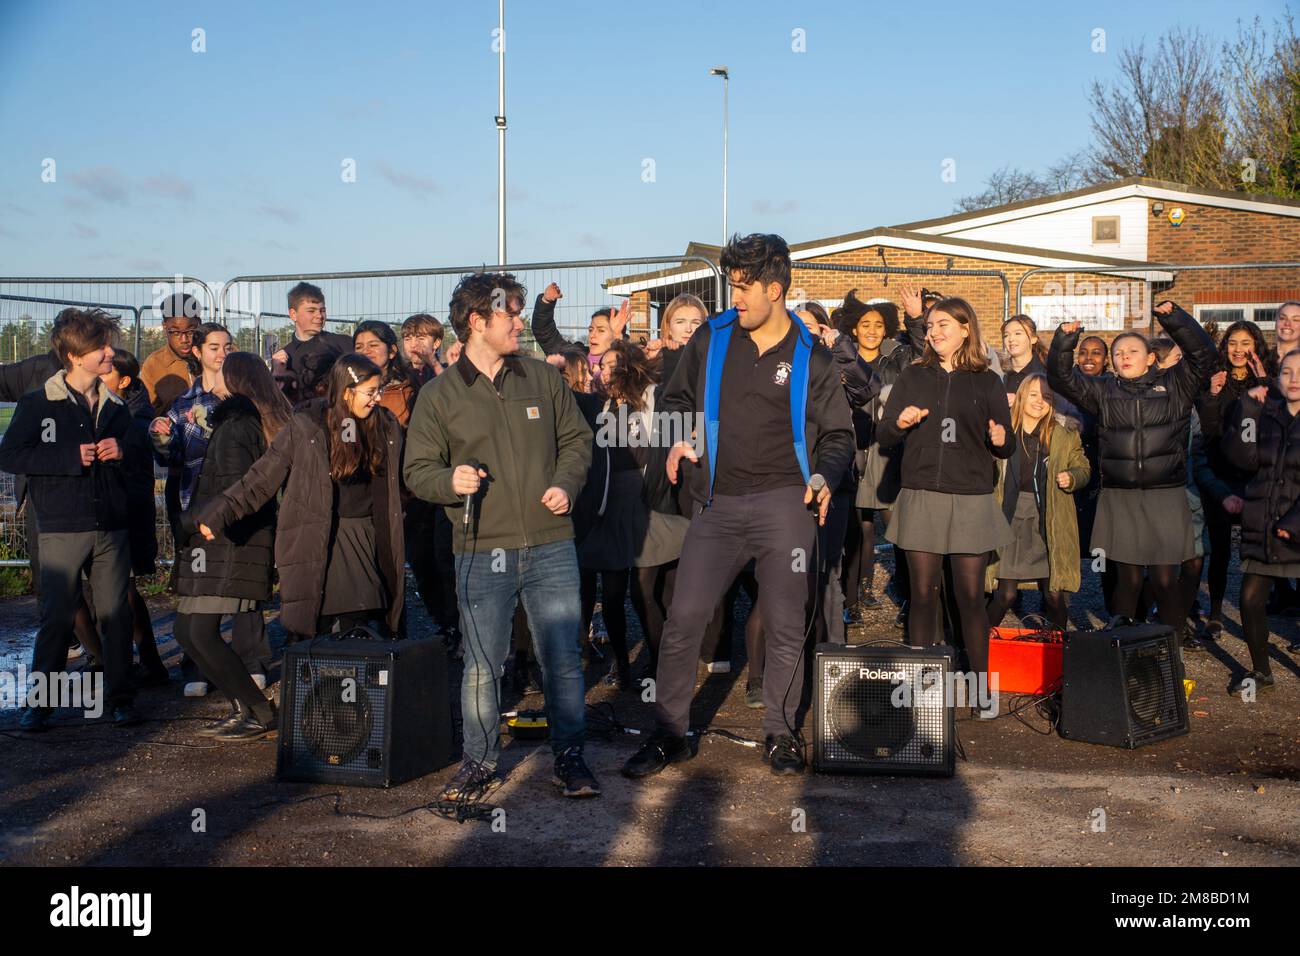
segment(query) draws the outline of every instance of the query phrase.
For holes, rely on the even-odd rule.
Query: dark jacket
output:
[[[850,410],[856,437],[858,432],[857,425],[858,416],[867,408],[874,404],[881,391],[881,382],[873,366],[860,357],[853,339],[849,336],[841,334],[836,341],[832,352]],[[850,492],[856,488],[856,478],[853,468],[848,468],[835,491]]]
[[[325,417],[326,399],[315,399],[298,410],[240,482],[226,489],[192,512],[192,519],[218,533],[263,508],[283,485],[275,542],[275,556],[280,578],[281,620],[286,630],[295,634],[315,634],[318,625],[329,556],[338,526],[334,484],[330,479]],[[403,522],[399,486],[402,437],[400,426],[384,408],[371,412],[383,420],[388,448],[383,476],[376,476],[374,519],[378,565],[388,594],[387,625],[396,634],[401,630],[405,586]]]
[[[1014,395],[1025,378],[1035,374],[1047,375],[1047,368],[1036,355],[1031,355],[1030,361],[1019,371],[1012,370],[1008,367],[1004,368],[1003,375],[1004,390],[1009,394]]]
[[[809,357],[806,412],[804,418],[810,473],[823,475],[830,489],[836,489],[852,463],[854,449],[851,417],[839,371],[831,352],[818,341],[812,341]],[[684,348],[673,377],[664,390],[661,411],[678,415],[703,416],[706,412],[706,360],[715,326],[736,320],[734,309],[698,327]],[[698,467],[683,459],[681,472],[699,469],[691,480],[692,504],[701,509],[708,504],[711,484],[707,436],[697,436],[696,447],[700,454]],[[800,321],[791,314],[790,321],[795,324],[798,334],[812,338]],[[719,444],[725,440],[725,423],[719,423]],[[734,335],[729,347],[735,347]]]
[[[1183,359],[1168,370],[1153,366],[1139,378],[1125,379],[1117,375],[1089,377],[1075,366],[1073,352],[1081,332],[1065,333],[1059,329],[1053,339],[1048,362],[1049,381],[1053,389],[1080,408],[1099,417],[1099,461],[1103,487],[1132,488],[1182,487],[1186,485],[1189,421],[1194,402],[1212,373],[1218,357],[1212,339],[1188,313],[1177,308],[1169,316],[1157,315],[1157,319],[1182,350]]]
[[[155,480],[152,443],[149,434],[149,427],[155,415],[146,388],[138,384],[124,399],[132,419],[124,445],[124,465],[127,488],[128,533],[132,570],[137,576],[155,573],[158,547],[156,528]]]
[[[586,480],[573,507],[574,538],[580,543],[606,508],[610,476],[610,449],[599,446],[593,437],[591,463]],[[594,435],[598,427],[598,419],[604,404],[600,396],[590,393],[573,392],[574,399],[584,419]]]
[[[573,538],[574,530],[570,514],[556,515],[541,501],[547,489],[555,485],[567,494],[571,510],[576,504],[591,465],[593,435],[560,372],[543,361],[517,356],[506,357],[496,383],[486,379],[463,352],[458,362],[421,389],[408,428],[404,475],[407,487],[416,497],[444,506],[457,532],[453,540],[453,551],[526,548]],[[453,471],[474,458],[489,475],[478,492],[472,543],[462,533],[462,499],[452,488]]]
[[[531,328],[538,347],[547,355],[557,354],[566,348],[577,348],[586,349],[586,344],[579,342],[566,340],[556,326],[554,315],[556,303],[546,301],[543,294],[539,294],[536,298],[531,318]]]
[[[181,525],[189,540],[178,560],[177,594],[189,596],[215,596],[267,601],[271,597],[277,503],[274,496],[252,514],[227,524],[214,541],[205,541],[194,526],[193,516],[246,476],[267,450],[260,414],[251,400],[239,394],[221,401],[208,421],[213,429],[189,509],[181,516]]]
[[[1227,458],[1220,441],[1229,416],[1236,402],[1257,386],[1269,387],[1272,383],[1268,378],[1260,379],[1251,374],[1241,380],[1234,378],[1229,370],[1224,386],[1218,395],[1211,395],[1207,389],[1198,399],[1196,405],[1205,438],[1205,450],[1210,476],[1198,477],[1199,489],[1217,504],[1221,504],[1229,495],[1243,496],[1252,473],[1235,467]]]
[[[884,449],[904,443],[901,474],[902,488],[963,495],[992,494],[999,474],[995,459],[1009,457],[1014,449],[1009,407],[1000,377],[989,368],[976,372],[958,369],[947,373],[938,363],[931,365],[912,364],[905,368],[892,388],[882,418],[877,427],[877,440]],[[929,411],[922,421],[905,432],[896,425],[901,412],[910,405]],[[1007,435],[1003,446],[993,447],[988,433],[990,420],[1002,425]]]
[[[0,402],[16,402],[25,394],[41,386],[49,378],[63,367],[52,349],[44,354],[31,356],[19,361],[0,365]],[[15,479],[16,508],[21,509],[26,498],[27,480],[26,475],[17,475]]]
[[[123,530],[128,524],[126,468],[122,459],[107,462],[96,460],[89,466],[81,465],[80,446],[115,437],[126,454],[126,438],[133,419],[124,402],[102,385],[94,421],[71,394],[65,382],[65,372],[60,371],[46,380],[43,387],[21,397],[0,445],[0,470],[29,477],[29,490],[41,534]]]
[[[1272,396],[1262,405],[1248,396],[1243,396],[1234,406],[1222,440],[1222,448],[1228,460],[1236,467],[1253,475],[1246,487],[1241,518],[1241,557],[1274,564],[1300,562],[1300,416],[1290,415],[1284,402]],[[1278,538],[1277,529],[1288,531],[1289,539]],[[1251,422],[1255,434],[1249,435],[1242,430]]]

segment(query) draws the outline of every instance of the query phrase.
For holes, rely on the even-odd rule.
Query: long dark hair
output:
[[[270,371],[260,357],[253,353],[245,352],[231,352],[222,367],[222,376],[227,389],[232,396],[238,395],[250,400],[258,412],[264,437],[268,446],[292,417],[292,406],[277,387]]]
[[[112,361],[112,367],[117,374],[130,380],[128,387],[122,391],[121,396],[123,400],[128,401],[136,394],[146,388],[140,380],[140,363],[133,353],[124,349],[114,349]]]
[[[1262,332],[1255,322],[1247,320],[1239,320],[1230,324],[1222,334],[1218,342],[1218,370],[1232,373],[1233,367],[1228,357],[1228,341],[1235,332],[1244,331],[1250,335],[1254,345],[1254,353],[1264,367],[1267,373],[1272,374],[1275,370],[1270,368],[1272,355]],[[1264,380],[1257,380],[1253,371],[1246,365],[1247,379],[1254,384],[1259,384]]]
[[[381,378],[381,370],[366,357],[357,353],[350,353],[337,358],[328,376],[326,430],[331,477],[335,482],[348,478],[365,466],[373,476],[382,473],[386,455],[386,432],[383,415],[391,414],[377,405],[365,419],[355,419],[345,400],[345,392],[372,378]],[[344,440],[344,434],[351,434],[355,440]]]
[[[202,376],[202,366],[197,354],[208,337],[218,332],[227,335],[233,344],[234,338],[229,329],[224,325],[212,322],[198,324],[191,340],[191,353],[184,358],[192,374],[196,379]]]
[[[621,340],[615,340],[608,349],[620,357],[615,367],[602,375],[599,381],[601,392],[616,404],[625,404],[635,411],[643,411],[645,404],[644,393],[655,381],[644,351],[637,345]]]
[[[393,351],[385,370],[384,385],[404,383],[410,386],[413,390],[417,388],[414,373],[400,349],[396,332],[388,323],[376,320],[367,320],[358,324],[352,336],[354,348],[357,336],[364,332],[372,334]]]

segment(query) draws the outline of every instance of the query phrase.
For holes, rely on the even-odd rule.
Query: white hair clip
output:
[[[354,369],[350,366],[346,366],[346,370],[352,379],[354,385],[359,384],[359,379]]]

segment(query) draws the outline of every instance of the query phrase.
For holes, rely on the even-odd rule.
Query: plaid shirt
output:
[[[164,445],[156,434],[152,434],[156,456],[161,465],[180,468],[180,501],[182,509],[187,509],[199,476],[211,433],[208,419],[221,400],[214,393],[203,390],[201,377],[175,400],[166,414],[172,425],[171,433]]]

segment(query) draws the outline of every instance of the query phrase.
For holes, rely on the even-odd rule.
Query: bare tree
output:
[[[1034,173],[1012,167],[1008,164],[993,172],[985,181],[985,189],[980,193],[960,198],[956,203],[956,212],[967,212],[1039,197],[1052,191]]]
[[[1300,38],[1296,35],[1293,17],[1289,14],[1275,23],[1272,33],[1257,18],[1248,25],[1239,21],[1237,37],[1224,45],[1225,93],[1229,107],[1228,126],[1229,147],[1238,172],[1237,188],[1289,197],[1300,197]]]
[[[1158,40],[1154,55],[1148,55],[1144,42],[1120,52],[1120,79],[1111,85],[1094,82],[1091,90],[1093,142],[1084,176],[1092,183],[1139,175],[1203,186],[1231,188],[1237,183],[1226,151],[1225,106],[1218,52],[1201,33],[1175,28]]]

